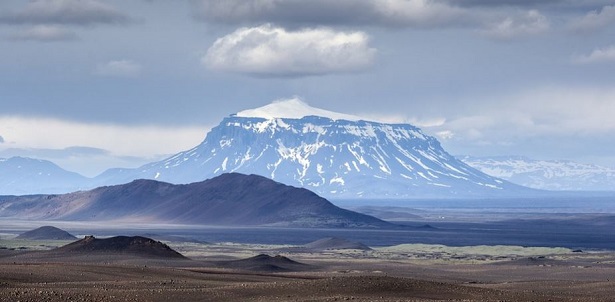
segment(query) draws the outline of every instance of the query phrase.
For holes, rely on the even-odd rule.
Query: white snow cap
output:
[[[308,116],[316,116],[329,118],[335,120],[347,120],[351,121],[368,120],[357,116],[340,113],[312,107],[297,97],[294,97],[290,99],[284,99],[275,101],[270,104],[258,108],[245,110],[237,113],[236,116],[241,117],[254,117],[270,119],[275,118],[280,118],[299,119]]]

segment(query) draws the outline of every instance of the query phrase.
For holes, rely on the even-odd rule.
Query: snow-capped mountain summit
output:
[[[108,182],[123,183],[139,177],[175,183],[187,183],[199,181],[224,173],[233,172],[261,175],[289,185],[308,188],[326,197],[341,198],[453,197],[490,196],[503,194],[525,189],[487,175],[465,164],[446,152],[435,138],[424,134],[420,129],[408,124],[388,124],[363,120],[357,117],[310,107],[296,98],[285,102],[278,102],[259,108],[243,111],[228,117],[210,131],[200,145],[162,161],[149,164],[134,170],[112,170],[100,176]]]
[[[258,108],[241,111],[235,115],[239,117],[252,117],[270,119],[276,118],[295,119],[300,119],[307,116],[316,116],[328,118],[334,120],[345,120],[352,121],[367,120],[357,116],[334,112],[312,107],[300,99],[296,97],[291,99],[274,101],[273,103]]]

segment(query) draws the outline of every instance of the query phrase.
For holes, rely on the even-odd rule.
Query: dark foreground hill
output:
[[[334,237],[329,237],[314,241],[304,245],[304,247],[313,250],[338,250],[345,249],[366,250],[370,250],[372,249],[360,242],[350,241],[346,239],[342,238]]]
[[[74,240],[78,238],[69,233],[61,229],[51,226],[43,226],[36,229],[25,232],[16,237],[16,239],[33,240]]]
[[[137,236],[132,237],[120,236],[102,239],[98,239],[93,236],[86,236],[85,238],[61,247],[54,250],[54,252],[60,252],[66,255],[71,254],[79,255],[99,253],[116,254],[128,254],[143,257],[169,258],[182,259],[186,257],[172,249],[167,245],[149,238]]]
[[[93,190],[60,195],[48,195],[13,197],[0,200],[0,216],[7,216],[32,219],[93,220],[103,221],[116,220],[135,222],[155,222],[210,225],[255,225],[309,227],[393,227],[394,225],[370,216],[339,208],[323,198],[308,190],[285,185],[260,176],[229,173],[201,182],[184,185],[176,185],[150,180],[137,180],[127,184],[98,188]]]
[[[222,267],[244,270],[267,272],[280,272],[303,271],[313,269],[313,266],[298,262],[281,255],[271,256],[265,254],[261,254],[256,256],[244,259],[220,262],[217,264]]]

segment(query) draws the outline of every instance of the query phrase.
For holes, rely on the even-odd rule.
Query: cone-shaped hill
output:
[[[314,268],[310,265],[298,262],[281,255],[271,256],[265,254],[261,254],[256,256],[245,259],[221,262],[217,264],[223,267],[244,270],[267,272],[279,272],[302,271],[308,270]]]
[[[44,226],[25,232],[16,237],[16,239],[33,240],[74,240],[78,238],[64,230],[51,226]]]
[[[85,238],[58,248],[53,251],[65,254],[70,254],[83,255],[99,253],[112,254],[130,254],[136,256],[143,257],[183,259],[185,257],[165,244],[149,238],[137,236],[132,237],[122,236],[111,237],[111,238],[98,239],[93,236],[86,236]]]

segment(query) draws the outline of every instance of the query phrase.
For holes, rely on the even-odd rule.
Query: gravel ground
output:
[[[615,269],[606,255],[600,256],[604,264],[595,261],[597,256],[577,257],[573,260],[560,260],[559,265],[549,265],[520,262],[494,264],[419,264],[387,259],[354,260],[336,259],[335,254],[328,254],[317,261],[298,259],[319,268],[315,271],[282,273],[261,272],[215,267],[204,261],[175,262],[117,255],[98,255],[94,257],[44,257],[44,252],[16,253],[0,255],[0,301],[615,301],[615,282],[610,279],[615,275]]]

